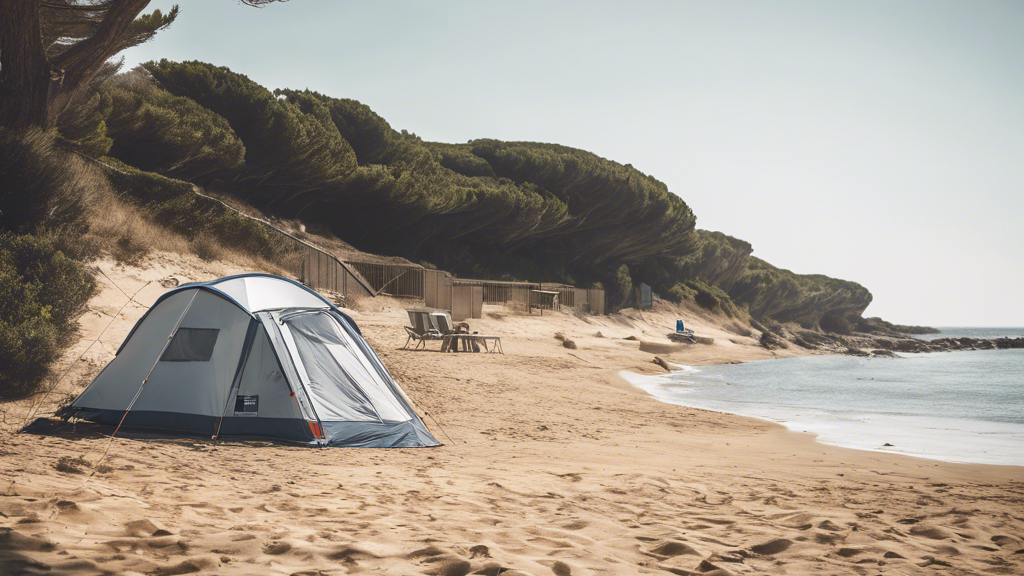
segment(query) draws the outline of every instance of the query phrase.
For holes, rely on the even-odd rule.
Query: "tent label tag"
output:
[[[237,395],[234,410],[234,416],[238,417],[253,416],[258,416],[259,395]]]

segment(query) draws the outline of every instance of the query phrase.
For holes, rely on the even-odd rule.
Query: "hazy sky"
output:
[[[126,53],[128,65],[159,58],[204,60],[239,71],[267,87],[305,88],[366,103],[397,129],[407,129],[428,140],[460,143],[475,138],[553,142],[581,148],[656,176],[692,207],[700,228],[719,230],[751,242],[758,257],[799,273],[820,273],[861,282],[876,298],[866,313],[904,324],[1024,326],[1024,2],[829,2],[822,0],[803,2],[357,2],[300,0],[256,10],[230,0],[153,1],[151,8],[182,7],[178,22],[151,42]]]

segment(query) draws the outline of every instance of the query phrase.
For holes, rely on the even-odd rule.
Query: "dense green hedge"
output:
[[[337,233],[362,248],[399,254],[416,259],[436,259],[452,252],[453,244],[467,244],[488,254],[525,249],[539,250],[558,265],[612,261],[635,262],[657,254],[685,254],[692,248],[695,217],[683,201],[661,182],[630,167],[575,149],[549,144],[479,140],[463,145],[428,143],[411,134],[394,130],[385,120],[360,103],[307,91],[283,90],[272,92],[228,69],[197,62],[174,63],[164,60],[144,65],[164,90],[192,100],[224,118],[246,146],[245,164],[230,178],[232,190],[265,208],[329,223]]]

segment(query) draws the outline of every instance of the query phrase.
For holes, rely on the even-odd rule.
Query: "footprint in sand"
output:
[[[471,572],[471,564],[465,560],[454,558],[448,558],[439,562],[437,566],[424,573],[433,576],[465,576]]]
[[[487,562],[478,570],[472,573],[475,575],[486,576],[496,576],[510,574],[512,569],[506,567],[497,562]]]
[[[556,576],[571,576],[572,570],[571,566],[561,561],[540,561],[540,564],[544,565],[550,568],[555,575]],[[506,576],[507,572],[502,572],[500,576]]]
[[[72,514],[80,511],[80,508],[75,502],[66,500],[60,500],[55,503],[59,513],[62,514]]]
[[[571,567],[567,564],[560,561],[556,561],[551,567],[553,573],[557,576],[571,576]]]
[[[779,539],[775,539],[762,544],[755,545],[750,548],[754,553],[764,555],[773,555],[787,550],[794,542],[788,539],[781,538]]]
[[[951,563],[928,556],[924,557],[924,562],[916,564],[921,567],[926,567],[935,565],[945,567],[952,567],[953,565]]]
[[[578,520],[563,525],[560,527],[566,530],[580,530],[587,527],[589,524],[589,522]]]
[[[834,544],[839,541],[845,540],[845,536],[840,534],[828,533],[823,533],[819,532],[814,535],[814,539],[816,543],[821,544]]]
[[[948,532],[940,528],[924,525],[915,525],[910,530],[911,535],[919,536],[935,540],[942,540],[949,539],[953,536]]]
[[[263,553],[269,555],[281,555],[288,552],[292,549],[292,545],[286,542],[269,542],[263,546]]]
[[[830,531],[837,532],[842,530],[842,528],[831,521],[826,519],[818,524],[818,527],[821,529]]]
[[[934,552],[948,556],[956,556],[960,555],[960,551],[956,547],[948,545],[940,545],[933,548]]]
[[[693,573],[699,574],[702,576],[733,576],[733,573],[712,563],[705,558],[697,567]]]
[[[703,517],[696,517],[695,519],[713,524],[722,525],[730,525],[735,523],[735,521],[730,519],[721,518]]]
[[[645,551],[641,551],[645,554],[660,560],[665,560],[672,557],[683,555],[687,555],[704,556],[704,554],[686,543],[674,540],[667,540],[661,542]]]
[[[164,536],[171,535],[169,531],[162,529],[149,519],[141,519],[128,522],[124,524],[124,532],[126,536],[135,537]]]
[[[376,555],[361,549],[350,546],[347,546],[327,555],[329,559],[342,562],[346,564],[357,564],[358,560],[362,560],[374,558],[379,558]]]
[[[414,560],[420,558],[424,558],[433,557],[445,554],[443,550],[434,546],[427,546],[429,547],[414,551],[406,555],[406,559]]]
[[[491,557],[489,549],[486,545],[474,545],[469,550],[471,559],[479,557],[482,558],[489,558]]]
[[[991,536],[991,541],[1001,548],[1012,547],[1020,547],[1022,542],[1018,539],[1010,536],[1002,535]]]
[[[216,564],[208,558],[194,558],[169,566],[159,568],[149,573],[155,576],[174,576],[195,573],[212,568]]]
[[[888,551],[883,554],[883,558],[890,559],[904,559],[905,557],[896,552],[892,551]]]

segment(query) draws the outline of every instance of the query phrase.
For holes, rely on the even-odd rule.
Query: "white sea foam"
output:
[[[815,433],[820,442],[843,447],[905,454],[948,461],[1024,466],[1024,350],[916,355],[903,359],[863,359],[844,357],[817,357],[769,361],[740,365],[683,368],[670,374],[655,376],[621,373],[629,382],[664,402],[748,416],[783,424],[792,431]]]

